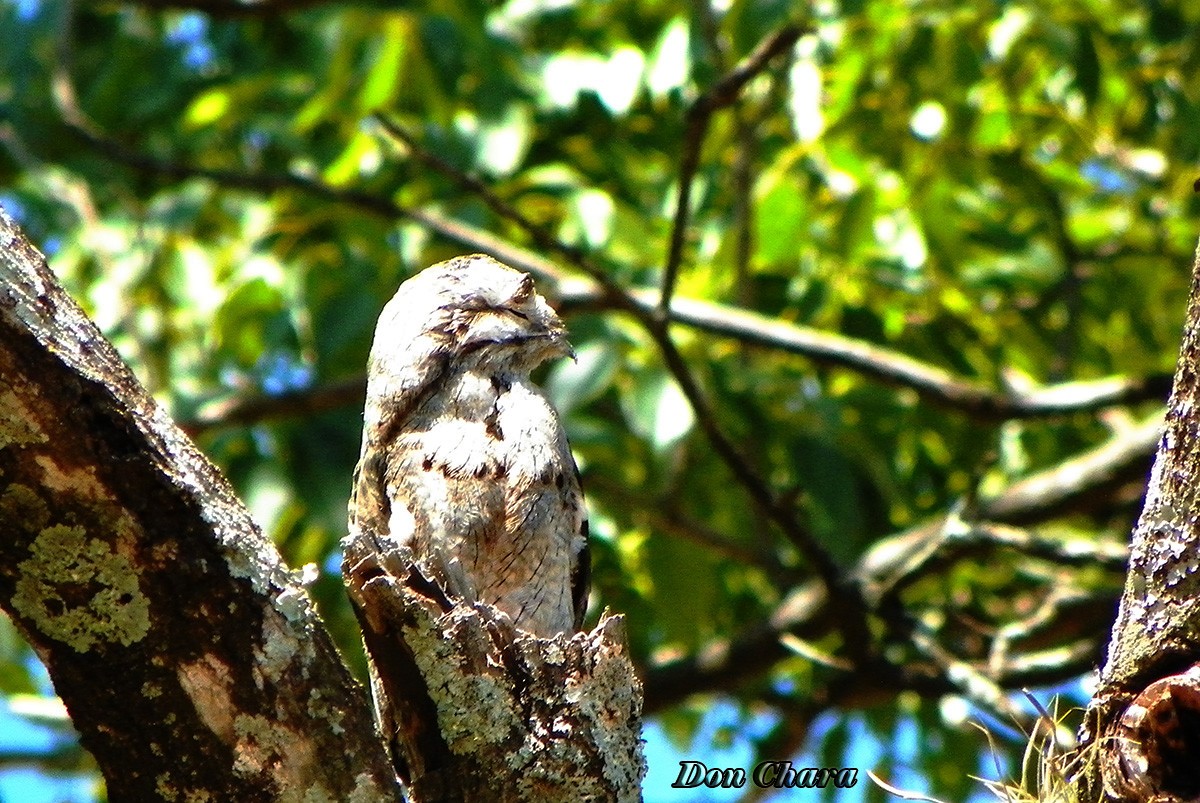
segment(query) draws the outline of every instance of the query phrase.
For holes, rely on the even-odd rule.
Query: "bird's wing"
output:
[[[451,348],[445,339],[425,333],[416,339],[400,354],[380,348],[378,341],[373,349],[368,370],[368,383],[363,438],[359,461],[355,469],[349,508],[349,527],[377,535],[386,534],[391,511],[385,480],[391,446],[402,433],[421,404],[439,384],[449,367]]]
[[[576,631],[581,629],[587,607],[590,588],[591,568],[588,521],[581,477],[577,466],[573,466],[579,497],[575,528],[581,542],[575,555],[571,575],[571,588],[574,614],[573,623]]]

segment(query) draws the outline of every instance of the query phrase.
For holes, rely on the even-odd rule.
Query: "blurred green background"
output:
[[[911,358],[996,393],[1079,380],[1150,380],[1153,388],[1118,405],[1051,416],[979,413],[832,361],[676,324],[670,333],[713,410],[713,421],[840,566],[853,567],[881,539],[976,506],[1091,449],[1119,440],[1160,406],[1178,349],[1200,206],[1191,184],[1200,172],[1200,5],[1178,2],[1042,2],[563,0],[381,2],[338,0],[138,0],[82,3],[0,0],[0,199],[143,381],[227,474],[291,565],[321,569],[312,593],[353,667],[362,671],[356,630],[341,590],[336,552],[360,437],[361,381],[376,315],[401,281],[427,264],[477,248],[418,217],[378,213],[390,204],[428,213],[549,258],[570,278],[584,275],[454,176],[471,175],[545,234],[578,250],[624,290],[657,288],[667,256],[691,102],[773,33],[794,24],[803,34],[711,119],[694,182],[676,295],[851,339]],[[627,614],[632,651],[646,672],[757,632],[812,575],[808,558],[766,519],[715,452],[645,325],[597,299],[563,305],[580,360],[551,366],[542,378],[563,414],[585,480],[593,535],[593,621],[604,605]],[[874,698],[843,694],[845,649],[836,630],[805,635],[801,649],[652,709],[647,801],[752,799],[756,791],[670,790],[681,758],[749,768],[759,757],[862,768],[954,801],[986,792],[970,775],[1017,776],[1025,739],[1002,715],[951,689],[945,663],[909,643],[886,617],[873,624],[881,663],[911,681],[881,676]],[[1110,608],[1122,581],[1111,565],[1071,566],[1017,549],[981,548],[929,566],[894,602],[956,659],[987,677],[999,636],[1035,630],[1041,609],[1061,624],[1063,589]],[[1069,507],[1011,520],[1066,544],[1122,543],[1135,517],[1144,464]],[[1099,662],[1110,616],[1073,635],[1053,630],[1039,650],[1086,648],[998,686],[1036,685],[1087,700],[1078,679]],[[91,799],[86,766],[68,744],[41,755],[12,716],[0,721],[0,765],[33,768],[33,779],[85,778],[58,798]],[[27,649],[5,622],[0,627],[0,688],[24,713],[49,691]],[[774,799],[884,800],[862,774],[855,790],[778,792]],[[376,112],[404,127],[415,149],[387,134]],[[29,784],[3,794],[34,801]]]

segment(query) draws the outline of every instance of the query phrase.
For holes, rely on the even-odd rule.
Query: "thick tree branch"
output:
[[[1099,687],[1089,707],[1082,733],[1075,779],[1085,799],[1096,798],[1102,789],[1108,799],[1120,801],[1170,801],[1194,799],[1197,781],[1192,760],[1200,746],[1190,724],[1200,712],[1200,549],[1200,363],[1200,249],[1196,251],[1182,343],[1162,436],[1155,459],[1143,509],[1131,538],[1130,566]]]
[[[166,417],[75,303],[58,287],[44,260],[0,211],[0,552],[0,602],[44,661],[82,739],[104,772],[111,800],[150,800],[166,796],[234,800],[287,800],[317,791],[327,799],[400,799],[362,692],[342,663],[304,591],[218,472]]]
[[[353,529],[344,543],[343,573],[381,689],[378,698],[388,709],[385,721],[394,722],[393,755],[407,787],[415,801],[460,801],[464,803],[551,803],[568,800],[640,801],[645,764],[641,746],[641,687],[628,656],[622,617],[603,616],[593,632],[539,639],[515,629],[508,617],[488,605],[454,602],[396,541]]]

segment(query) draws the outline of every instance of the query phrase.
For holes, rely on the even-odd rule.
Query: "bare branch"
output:
[[[1162,414],[1159,413],[1125,431],[1120,431],[1110,440],[1091,450],[1017,482],[995,497],[981,500],[979,506],[980,517],[1000,522],[1026,524],[1049,519],[1071,511],[1085,510],[1097,501],[1107,505],[1114,502],[1114,490],[1130,484],[1135,489],[1133,502],[1143,492],[1154,450],[1163,432]]]
[[[647,713],[663,709],[695,693],[734,690],[763,673],[791,654],[786,645],[788,635],[810,642],[819,641],[837,626],[837,618],[821,585],[812,581],[797,586],[765,620],[747,627],[731,638],[716,640],[692,654],[652,664],[644,670]],[[1062,566],[1101,564],[1118,574],[1123,568],[1122,550],[1113,544],[1052,539],[986,523],[976,523],[960,545],[944,539],[945,522],[936,521],[878,540],[859,561],[855,572],[868,602],[878,614],[888,605],[893,613],[901,610],[889,592],[901,577],[909,584],[919,578],[929,578],[947,564],[940,555],[961,559],[1000,548],[1012,549]],[[1010,634],[1003,648],[1004,658],[991,666],[981,665],[973,670],[1005,690],[1066,680],[1086,671],[1099,658],[1100,638],[1095,622],[1110,617],[1115,595],[1073,596],[1052,607],[1054,618],[1040,623],[1036,638],[1022,634],[1023,650],[1017,650],[1017,639]],[[854,673],[861,685],[845,699],[877,701],[903,688],[940,693],[957,690],[957,683],[941,675],[942,669],[929,676],[909,667],[880,664]],[[896,687],[888,692],[880,675],[886,666]],[[1068,643],[1070,647],[1043,648]]]
[[[1118,575],[1125,571],[1128,553],[1124,545],[1084,538],[1052,538],[1029,531],[985,521],[969,522],[950,517],[922,525],[878,541],[867,552],[858,565],[858,576],[865,596],[875,608],[891,605],[899,593],[913,584],[956,562],[973,557],[982,557],[1001,549],[1007,549],[1063,567],[1093,566],[1102,567]]]
[[[960,378],[940,368],[868,342],[775,319],[744,310],[691,299],[676,299],[671,306],[671,320],[742,341],[810,358],[823,364],[845,367],[888,384],[913,389],[923,400],[985,420],[1006,420],[1057,416],[1162,398],[1171,380],[1166,375],[1143,378],[1112,377],[1095,381],[1065,383],[1026,390],[997,391],[980,382]],[[657,303],[651,291],[637,290],[630,294],[643,310]],[[591,299],[584,288],[571,288],[564,307]]]
[[[268,419],[310,415],[346,406],[361,406],[365,396],[366,376],[358,376],[317,387],[275,395],[265,395],[232,398],[206,406],[193,420],[180,422],[181,428],[193,437],[202,433],[220,428],[255,424]]]

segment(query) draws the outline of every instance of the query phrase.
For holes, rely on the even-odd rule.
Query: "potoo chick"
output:
[[[443,578],[448,591],[466,600],[487,602],[508,614],[519,628],[542,637],[579,630],[586,605],[589,568],[586,517],[578,472],[556,409],[530,378],[530,371],[552,357],[573,356],[562,321],[534,289],[531,277],[482,254],[440,262],[403,283],[381,314],[370,355],[363,443],[349,508],[350,528],[398,541]]]

